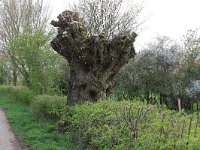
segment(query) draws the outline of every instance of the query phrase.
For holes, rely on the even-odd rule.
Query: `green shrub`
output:
[[[66,109],[66,97],[56,96],[43,95],[39,95],[35,97],[34,101],[31,102],[31,109],[34,115],[41,119],[61,119],[61,118],[64,113]]]
[[[60,126],[56,129],[62,130],[60,131],[67,130],[67,134],[73,135],[73,140],[84,149],[102,149],[109,150],[107,149],[126,150],[133,149],[142,150],[147,149],[152,150],[156,149],[165,150],[200,150],[200,117],[199,113],[188,115],[183,112],[179,113],[152,105],[146,105],[138,101],[118,101],[111,100],[99,101],[96,103],[90,103],[78,104],[72,107],[66,107],[66,97],[43,95],[36,96],[33,101],[34,94],[29,90],[23,87],[0,87],[0,95],[12,96],[17,101],[24,103],[29,103],[31,100],[31,109],[34,115],[42,119],[52,119],[57,120]]]
[[[23,87],[19,88],[16,92],[16,100],[22,103],[26,104],[30,104],[30,103],[35,97],[36,96],[34,92],[25,87]]]
[[[82,146],[82,149],[114,149],[118,150],[122,149],[125,150],[134,149],[141,150],[148,149],[152,150],[156,149],[169,150],[199,149],[200,141],[200,134],[199,136],[200,129],[199,125],[200,125],[198,117],[194,115],[193,116],[189,116],[183,113],[179,113],[165,109],[154,106],[149,105],[145,105],[139,102],[134,102],[122,101],[118,102],[111,100],[104,101],[100,101],[96,103],[90,103],[80,104],[73,107],[71,109],[67,119],[68,123],[68,130],[74,134],[74,140],[76,140],[77,144]]]
[[[129,147],[130,143],[129,142],[130,134],[129,130],[126,126],[126,124],[123,120],[123,112],[125,108],[125,107],[130,105],[130,102],[126,101],[118,102],[110,100],[106,101],[101,101],[97,103],[89,103],[78,105],[75,106],[71,111],[71,117],[69,118],[70,126],[70,130],[74,132],[75,137],[73,138],[78,139],[78,144],[84,146],[81,148],[86,149],[109,149],[116,148],[123,149],[124,146]],[[133,106],[138,106],[141,104],[138,102]],[[135,109],[131,109],[134,111],[135,115],[137,111],[136,107]]]
[[[10,86],[0,86],[0,95],[5,96],[12,96],[13,97],[14,96],[16,92],[15,91],[16,87]]]
[[[35,95],[36,94],[29,89],[25,87],[21,87],[9,86],[0,86],[0,95],[11,97],[12,99],[18,102],[25,104],[30,104],[30,102],[34,99]]]

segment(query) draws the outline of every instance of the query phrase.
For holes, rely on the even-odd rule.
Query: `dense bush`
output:
[[[18,102],[25,104],[30,104],[30,102],[34,99],[35,95],[36,94],[29,89],[25,87],[21,87],[7,86],[0,86],[0,94],[2,95],[11,97],[12,99]]]
[[[150,150],[159,149],[163,149],[167,150],[174,149],[178,150],[187,149],[198,149],[200,146],[200,137],[199,132],[200,132],[198,115],[189,116],[183,113],[179,113],[154,106],[148,106],[138,102],[132,102],[124,101],[118,102],[111,100],[106,101],[101,101],[97,103],[88,103],[74,106],[71,110],[68,116],[68,129],[74,134],[74,138],[80,146],[81,144],[83,149],[138,149],[152,149]]]
[[[32,111],[34,115],[41,119],[60,119],[61,117],[64,113],[66,109],[66,97],[56,96],[43,95],[39,95],[35,97],[34,101],[32,101],[30,106]]]
[[[35,115],[39,118],[46,119],[55,119],[59,125],[57,129],[62,131],[67,130],[66,135],[73,135],[73,140],[83,149],[90,149],[94,150],[103,149],[111,149],[122,150],[134,149],[141,150],[148,149],[152,150],[156,149],[169,150],[186,150],[184,149],[198,150],[200,146],[200,120],[199,113],[195,113],[191,115],[186,114],[183,112],[179,113],[152,105],[146,105],[141,102],[133,100],[131,101],[118,101],[110,100],[100,101],[96,103],[92,103],[78,104],[70,108],[66,107],[66,97],[44,95],[40,95],[35,97],[30,106],[33,113]],[[26,102],[25,98],[30,99],[27,95],[28,92],[24,88],[0,87],[0,94],[6,94],[19,100],[20,96]]]

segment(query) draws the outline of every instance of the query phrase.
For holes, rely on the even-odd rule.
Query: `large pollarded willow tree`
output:
[[[113,86],[114,78],[122,66],[135,56],[135,50],[133,44],[137,35],[133,30],[138,25],[136,22],[137,17],[141,11],[141,7],[136,7],[136,5],[128,11],[122,13],[122,8],[126,7],[122,2],[122,0],[82,0],[79,5],[76,5],[74,11],[69,11],[67,10],[63,12],[57,17],[58,21],[54,21],[50,22],[53,26],[58,28],[58,34],[51,42],[52,48],[58,53],[66,58],[70,66],[70,90],[68,98],[68,105],[73,105],[76,103],[83,101],[95,101],[99,99],[103,99],[110,94]]]

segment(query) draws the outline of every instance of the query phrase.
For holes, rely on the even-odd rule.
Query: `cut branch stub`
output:
[[[101,99],[110,94],[110,90],[113,84],[113,79],[123,65],[127,63],[129,59],[135,57],[135,50],[133,44],[137,35],[133,32],[121,33],[117,35],[112,39],[107,39],[103,33],[93,36],[88,36],[87,31],[87,27],[85,27],[84,22],[81,18],[80,20],[78,13],[69,11],[65,11],[58,16],[58,21],[52,21],[51,23],[54,27],[58,27],[58,33],[56,37],[51,41],[51,45],[54,50],[58,53],[63,56],[67,59],[69,63],[71,68],[70,87],[70,91],[68,100],[68,104],[72,105],[77,102],[86,100],[95,101]]]

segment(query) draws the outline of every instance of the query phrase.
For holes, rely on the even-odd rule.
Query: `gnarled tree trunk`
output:
[[[63,56],[68,60],[70,67],[70,90],[68,98],[68,105],[73,105],[76,103],[83,101],[95,101],[99,99],[103,99],[110,94],[113,84],[113,80],[115,76],[123,65],[127,63],[129,59],[135,57],[135,50],[133,44],[137,35],[133,32],[120,33],[111,39],[106,38],[103,33],[99,35],[91,36],[87,36],[87,27],[85,27],[83,21],[79,18],[78,13],[69,11],[65,11],[58,16],[58,21],[52,21],[51,23],[54,27],[58,27],[58,35],[51,41],[51,45],[54,50],[58,53]]]

